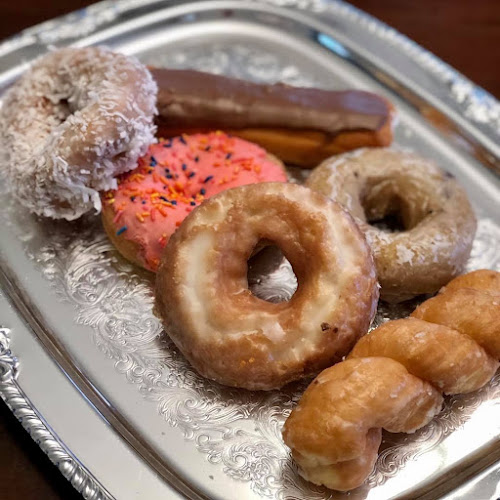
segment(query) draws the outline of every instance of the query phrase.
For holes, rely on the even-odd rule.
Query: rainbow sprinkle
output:
[[[257,175],[261,168],[260,160],[262,156],[262,169],[267,168],[265,154],[258,146],[248,147],[238,145],[240,140],[221,132],[213,132],[208,134],[186,135],[165,140],[161,139],[159,144],[151,146],[148,154],[139,159],[137,167],[134,171],[121,175],[117,180],[120,188],[108,191],[103,196],[103,205],[112,207],[114,214],[114,223],[121,226],[116,232],[117,237],[128,230],[127,238],[134,239],[137,234],[146,234],[148,238],[154,238],[146,246],[150,249],[144,259],[148,266],[153,269],[158,265],[158,251],[166,245],[173,230],[181,225],[182,219],[199,205],[209,196],[223,189],[243,175],[245,182],[258,182],[261,176]],[[166,220],[171,209],[174,213],[170,213],[170,220]],[[167,151],[161,148],[174,148]]]

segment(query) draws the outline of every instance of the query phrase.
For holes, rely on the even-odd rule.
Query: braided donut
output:
[[[64,48],[41,57],[5,94],[0,112],[0,151],[5,157],[2,162],[13,196],[29,210],[39,215],[55,218],[75,219],[93,208],[100,211],[101,203],[98,191],[117,188],[115,176],[136,167],[136,160],[146,152],[148,145],[155,140],[153,120],[156,109],[156,85],[147,69],[135,59],[98,47]]]
[[[409,152],[386,148],[367,148],[330,158],[317,167],[308,179],[306,185],[337,201],[353,215],[364,233],[373,251],[381,290],[381,299],[390,302],[400,302],[421,294],[435,293],[440,288],[462,272],[471,250],[476,228],[476,219],[465,192],[452,175],[439,169],[434,163]],[[390,232],[370,224],[392,215],[400,219],[404,230]]]
[[[191,212],[171,238],[162,255],[156,279],[155,310],[162,319],[167,333],[199,373],[222,384],[256,390],[267,390],[278,388],[291,381],[314,374],[340,360],[346,355],[360,336],[366,333],[376,308],[378,293],[374,265],[366,242],[350,216],[337,204],[303,186],[287,183],[268,182],[237,187],[216,194]],[[260,240],[270,240],[280,247],[290,262],[297,278],[298,288],[289,302],[271,303],[254,296],[248,288],[247,261]]]
[[[478,389],[488,383],[498,369],[500,354],[500,273],[489,271],[478,271],[455,279],[437,297],[430,299],[417,308],[410,318],[386,322],[359,340],[347,360],[322,372],[310,385],[285,423],[283,437],[299,467],[301,475],[312,482],[337,490],[346,491],[360,486],[373,469],[381,439],[381,427],[390,432],[412,432],[425,425],[440,411],[442,400],[441,392],[448,394],[467,393]],[[472,288],[477,282],[479,289]]]

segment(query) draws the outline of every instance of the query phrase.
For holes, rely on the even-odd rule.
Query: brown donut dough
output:
[[[381,291],[381,298],[389,302],[399,302],[421,294],[433,293],[463,271],[471,250],[476,228],[476,220],[465,192],[451,175],[440,170],[435,164],[412,153],[383,148],[361,150],[329,159],[313,171],[305,185],[332,198],[342,205],[355,217],[373,250]],[[378,228],[368,223],[392,214],[399,215],[405,228],[403,231],[391,232]]]
[[[111,206],[104,204],[102,205],[101,220],[106,233],[111,242],[122,256],[135,265],[144,268],[143,262],[141,259],[142,245],[137,241],[118,237],[116,225],[113,221],[115,214]]]
[[[445,291],[417,308],[410,318],[386,322],[359,340],[346,361],[324,371],[313,381],[285,423],[283,434],[302,475],[312,482],[343,491],[359,487],[370,473],[376,460],[378,447],[381,441],[380,427],[392,432],[412,432],[429,422],[440,409],[442,399],[440,391],[450,394],[470,392],[484,386],[494,375],[499,365],[500,353],[500,274],[489,271],[480,271],[458,278],[450,283]],[[483,286],[488,275],[490,291],[466,287]]]
[[[156,281],[156,313],[162,318],[167,333],[199,373],[222,384],[250,389],[268,390],[278,388],[291,381],[314,374],[340,360],[347,354],[359,337],[366,333],[376,308],[378,293],[375,270],[368,246],[353,220],[339,205],[302,186],[282,183],[262,183],[234,188],[214,196],[195,209],[185,220],[170,240],[163,254]],[[298,289],[289,302],[271,303],[258,298],[249,291],[247,279],[247,260],[260,240],[271,240],[282,250],[292,265],[298,281]]]
[[[363,147],[378,147],[391,145],[392,139],[392,131],[388,126],[377,133],[359,130],[346,132],[340,132],[333,136],[325,132],[308,129],[302,129],[294,130],[283,127],[267,128],[245,128],[235,129],[216,126],[217,129],[222,129],[227,133],[255,143],[274,154],[285,163],[309,169],[315,168],[319,163],[332,156]],[[158,137],[172,137],[184,133],[190,134],[207,132],[212,129],[201,127],[166,127],[162,122],[162,118],[157,117]]]
[[[498,293],[500,292],[500,273],[492,270],[482,269],[467,273],[456,278],[446,285],[440,292],[455,290],[461,288],[471,288],[484,291]]]

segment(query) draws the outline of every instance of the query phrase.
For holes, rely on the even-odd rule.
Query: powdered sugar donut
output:
[[[148,270],[156,271],[163,250],[172,234],[190,212],[206,199],[224,190],[237,186],[262,182],[278,181],[285,182],[287,178],[283,164],[256,144],[218,132],[206,134],[184,135],[151,145],[146,155],[139,160],[138,168],[120,178],[118,189],[104,193],[102,219],[108,236],[123,256]]]
[[[462,272],[470,253],[476,228],[476,220],[465,192],[451,174],[441,170],[432,162],[412,153],[385,148],[368,148],[330,158],[315,169],[307,182],[307,186],[328,196],[340,203],[355,217],[373,251],[381,289],[381,299],[391,302],[399,302],[420,294],[433,293]],[[393,232],[382,229],[369,223],[382,219],[388,215],[394,215],[401,221],[403,229]]]
[[[15,197],[29,210],[40,215],[71,220],[94,208],[98,211],[102,208],[98,191],[117,187],[114,176],[134,168],[138,159],[154,139],[153,117],[155,113],[157,87],[148,70],[135,59],[98,47],[83,48],[66,48],[49,53],[38,60],[6,93],[0,115],[0,146],[3,155],[4,173]]]

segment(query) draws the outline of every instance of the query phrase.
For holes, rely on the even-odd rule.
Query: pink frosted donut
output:
[[[5,175],[14,196],[30,211],[40,215],[71,220],[94,208],[99,211],[102,205],[97,191],[116,188],[114,177],[135,167],[139,158],[154,139],[153,117],[156,111],[157,87],[148,70],[135,59],[98,47],[83,48],[66,48],[49,53],[38,60],[5,94],[0,112],[0,145]]]
[[[221,132],[214,132],[207,134],[185,135],[151,145],[146,156],[140,159],[138,168],[120,178],[118,190],[104,192],[102,218],[107,234],[123,256],[148,270],[156,271],[162,252],[170,237],[188,214],[205,199],[227,189],[253,183],[277,181],[285,182],[287,178],[283,164],[257,145]]]

